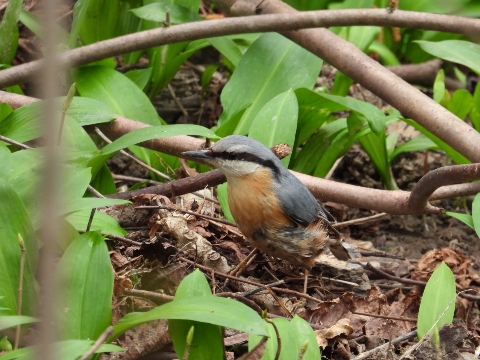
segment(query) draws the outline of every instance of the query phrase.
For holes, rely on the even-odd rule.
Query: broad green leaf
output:
[[[59,298],[58,312],[60,335],[63,339],[96,339],[112,322],[111,301],[113,290],[113,272],[107,247],[102,236],[96,232],[89,232],[79,236],[67,249],[60,260],[56,270],[57,286],[63,290]]]
[[[464,65],[480,75],[480,64],[478,60],[480,57],[480,45],[468,41],[460,40],[446,40],[437,42],[423,41],[419,40],[415,42],[425,51],[432,55],[440,58],[446,60]]]
[[[450,95],[449,93],[446,89],[444,80],[445,80],[444,70],[440,69],[436,76],[433,87],[433,99],[438,103],[444,106],[447,106],[450,100]]]
[[[474,220],[472,216],[473,215],[470,215],[462,213],[450,212],[446,212],[445,214],[454,218],[462,222],[468,226],[473,229],[475,229],[474,224]]]
[[[148,84],[149,84],[152,72],[152,68],[148,68],[144,69],[137,69],[129,71],[130,72],[125,73],[126,78],[127,77],[133,82],[143,91],[144,91]]]
[[[96,211],[94,215],[92,224],[91,225],[91,231],[100,231],[105,234],[114,235],[123,237],[127,232],[123,230],[115,219],[108,215],[100,211]],[[91,214],[91,210],[82,210],[70,214],[66,216],[66,220],[75,227],[78,231],[85,231]]]
[[[445,324],[452,323],[455,307],[456,288],[453,274],[449,267],[443,261],[433,273],[427,283],[423,293],[420,305],[418,317],[417,328],[418,338],[420,339],[436,324],[436,328],[439,329]]]
[[[3,18],[0,24],[0,63],[5,64],[11,64],[15,56],[17,50],[19,34],[17,25],[22,5],[23,0],[11,0],[7,2],[5,11],[3,15]]]
[[[236,44],[234,40],[228,37],[222,36],[223,37],[209,38],[208,40],[211,45],[233,64],[233,66],[237,67],[243,55],[240,47]]]
[[[194,327],[194,334],[189,353],[189,357],[193,359],[213,359],[222,358],[223,354],[223,334],[220,326],[191,320],[176,320],[172,319],[168,321],[169,333],[173,343],[175,351],[179,358],[183,358],[185,350],[187,334],[192,326]],[[209,285],[204,275],[197,269],[182,280],[175,294],[175,301],[186,299],[197,296],[212,296]]]
[[[423,134],[395,148],[390,157],[390,164],[399,154],[406,152],[412,152],[425,150],[429,150],[438,149],[437,144]]]
[[[64,340],[54,344],[52,350],[53,354],[55,360],[75,360],[83,355],[93,346],[94,342],[93,340]],[[39,350],[37,345],[18,349],[0,356],[0,360],[8,360],[12,359],[23,360],[33,360],[38,359]],[[96,353],[125,351],[119,346],[111,344],[103,344],[94,352]]]
[[[1,121],[11,114],[13,111],[13,109],[6,103],[1,103],[0,106],[0,121]]]
[[[295,90],[299,107],[298,123],[297,140],[297,144],[300,145],[304,143],[307,139],[319,129],[329,117],[332,112],[339,111],[347,109],[347,107],[336,102],[329,100],[315,92],[304,88]]]
[[[305,353],[303,359],[320,359],[321,355],[316,339],[315,334],[309,324],[296,314],[291,321],[281,318],[272,319],[272,321],[277,327],[281,341],[281,350],[279,358],[281,360],[297,359],[304,343],[309,342]],[[262,359],[274,359],[277,352],[277,336],[272,325],[269,324],[268,327],[270,338],[267,342],[264,354]],[[251,334],[249,337],[248,349],[251,350],[259,343],[263,337]]]
[[[288,90],[303,87],[312,88],[319,73],[322,61],[304,49],[279,34],[267,33],[259,37],[249,48],[240,61],[230,80],[222,91],[221,100],[224,107],[224,112],[219,120],[219,126],[223,125],[236,114],[248,107],[234,132],[238,134],[247,134],[254,119],[260,109],[275,96]]]
[[[268,335],[266,329],[265,323],[255,311],[243,304],[234,300],[212,296],[194,296],[165,304],[147,312],[141,313],[129,313],[118,322],[114,327],[114,334],[112,338],[115,338],[129,329],[149,321],[160,319],[173,319],[192,320],[231,328],[249,333],[261,335]]]
[[[469,160],[455,150],[450,146],[426,129],[414,121],[410,119],[401,119],[408,124],[412,126],[435,143],[441,149],[451,158],[458,164],[466,164],[471,163]]]
[[[2,245],[0,248],[0,274],[1,294],[4,298],[0,300],[0,315],[17,315],[17,296],[19,281],[21,251],[19,243],[19,234],[22,238],[25,245],[25,261],[23,283],[23,294],[22,309],[21,314],[27,316],[36,315],[37,299],[36,281],[35,277],[37,268],[38,258],[38,241],[29,215],[23,203],[13,187],[8,184],[3,180],[0,180],[0,222],[1,232],[0,237]]]
[[[249,131],[249,136],[259,141],[268,147],[280,144],[287,143],[293,150],[297,125],[298,109],[298,104],[294,93],[291,89],[278,95],[271,100],[260,109],[253,121]],[[281,160],[284,165],[288,167],[291,156],[290,155]]]
[[[474,199],[473,203],[472,204],[472,215],[474,227],[477,235],[480,239],[480,194],[477,194]]]
[[[463,89],[459,89],[454,92],[448,105],[447,108],[450,111],[461,119],[464,120],[473,107],[474,106],[473,97],[468,91]]]
[[[199,15],[188,8],[180,5],[170,3],[170,1],[162,1],[158,2],[152,3],[139,8],[130,10],[133,13],[138,17],[144,20],[159,22],[165,21],[167,16],[166,14],[168,11],[171,24],[179,24],[189,22],[199,21],[203,19]]]
[[[19,15],[19,21],[22,23],[38,37],[43,40],[45,40],[44,33],[41,20],[37,16],[31,12],[22,9]],[[61,39],[67,39],[70,35],[61,27],[56,24],[55,29],[56,33],[60,36]]]
[[[219,138],[210,130],[199,125],[181,124],[170,125],[146,127],[133,131],[122,136],[110,144],[109,144],[103,148],[103,154],[110,154],[116,152],[129,146],[153,139],[181,135],[193,135],[214,138]]]
[[[318,95],[327,99],[338,103],[358,113],[363,115],[367,121],[371,129],[374,133],[379,134],[384,131],[386,123],[386,118],[382,111],[375,106],[369,103],[361,101],[356,99],[322,93],[318,93]]]
[[[90,183],[91,186],[104,195],[116,193],[116,188],[114,180],[112,175],[107,165],[105,163],[96,174]]]
[[[152,125],[160,125],[160,121],[156,111],[149,99],[133,82],[124,75],[112,69],[99,66],[87,66],[79,68],[75,73],[74,76],[78,91],[82,96],[98,100],[107,105],[112,112],[126,117],[135,120]]]
[[[37,322],[40,320],[34,317],[21,315],[8,315],[6,316],[0,316],[0,331],[19,325],[27,324]]]
[[[380,56],[380,60],[383,65],[386,66],[397,66],[401,65],[401,64],[394,52],[383,43],[377,41],[373,41],[370,45],[368,49],[368,53],[376,53]]]
[[[324,171],[320,171],[325,175],[333,164],[338,156],[343,152],[346,151],[344,142],[347,141],[348,130],[347,126],[346,119],[339,119],[331,123],[320,128],[318,132],[311,137],[306,143],[296,158],[293,169],[302,173],[311,174],[320,166]],[[335,159],[331,162],[321,159],[330,151],[335,151]],[[338,137],[346,141],[342,141],[342,144],[336,144],[333,146],[335,139]]]
[[[42,120],[44,112],[44,102],[36,102],[20,107],[0,122],[0,134],[20,142],[26,142],[37,138],[42,135],[43,128],[43,124]],[[81,150],[96,150],[96,147],[89,135],[85,131],[77,122],[66,115],[62,133],[61,145],[74,148]],[[58,118],[60,121],[60,113],[62,104],[59,98],[58,103]],[[59,128],[51,130],[58,132]]]
[[[480,132],[480,83],[478,83],[474,92],[473,97],[474,108],[472,110],[470,114],[470,119],[472,122],[473,126],[476,130]]]
[[[78,0],[75,4],[73,10],[73,19],[68,44],[69,48],[75,48],[76,43],[79,36],[81,28],[83,25],[87,16],[88,7],[94,0]]]
[[[204,275],[200,270],[197,269],[188,275],[182,280],[177,289],[175,293],[175,300],[179,300],[197,296],[211,296],[212,294],[210,287]]]
[[[86,8],[86,14],[81,19],[81,23],[78,23],[79,29],[79,34],[82,44],[86,45],[115,37],[117,34],[117,25],[121,16],[121,12],[122,8],[119,4],[118,0],[103,0],[99,1],[91,0],[85,4]]]
[[[116,117],[113,112],[109,109],[107,105],[100,101],[92,99],[85,97],[74,97],[67,111],[67,115],[76,120],[79,125],[83,126],[101,123],[108,122],[115,119]]]
[[[223,214],[225,215],[226,219],[234,223],[235,223],[235,220],[232,215],[229,207],[228,198],[228,183],[224,183],[217,186],[217,196],[221,206]]]

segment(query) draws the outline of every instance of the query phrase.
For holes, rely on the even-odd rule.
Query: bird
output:
[[[328,248],[333,255],[340,260],[349,260],[350,256],[342,235],[334,228],[329,220],[329,214],[315,198],[305,185],[290,172],[270,149],[255,139],[240,135],[231,135],[220,140],[207,149],[183,152],[182,155],[193,160],[197,160],[218,169],[226,176],[228,187],[228,202],[231,213],[239,229],[252,246],[273,257],[282,259],[305,270],[304,292],[306,292],[306,283],[308,274],[315,264],[315,258]]]

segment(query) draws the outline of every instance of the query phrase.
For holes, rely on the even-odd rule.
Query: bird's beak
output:
[[[193,159],[197,159],[206,161],[211,160],[214,158],[211,156],[212,152],[211,150],[199,150],[195,151],[188,151],[180,153],[186,157]]]

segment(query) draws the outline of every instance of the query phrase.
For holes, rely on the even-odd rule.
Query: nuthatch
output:
[[[303,183],[290,173],[272,151],[256,140],[243,136],[233,135],[216,142],[210,149],[184,152],[182,154],[190,158],[200,160],[219,169],[227,178],[229,207],[239,229],[252,245],[271,256],[281,258],[310,272],[315,263],[314,259],[327,248],[340,260],[347,260],[351,257],[343,245],[343,237],[330,223],[326,212]]]

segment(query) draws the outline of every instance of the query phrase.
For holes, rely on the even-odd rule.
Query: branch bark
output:
[[[258,32],[295,30],[307,28],[338,26],[371,25],[441,31],[473,35],[480,33],[480,20],[456,16],[432,14],[397,10],[389,14],[386,9],[347,9],[345,10],[329,10],[302,12],[291,12],[204,21],[183,24],[139,32],[115,38],[67,51],[59,56],[59,67],[64,68],[75,67],[106,58],[152,47],[184,41],[227,35]],[[0,71],[0,88],[32,80],[33,76],[40,71],[43,60],[38,60]],[[235,0],[218,0],[214,2],[229,8],[232,6]],[[262,12],[269,12],[268,7],[262,2]]]
[[[442,212],[442,210],[427,203],[430,193],[420,191],[418,196],[407,191],[391,191],[365,188],[323,179],[295,172],[291,172],[306,185],[316,198],[323,202],[331,201],[351,206],[399,215]],[[214,170],[206,173],[157,186],[137,190],[129,192],[113,194],[107,197],[128,199],[132,197],[147,193],[165,195],[165,196],[180,195],[202,189],[208,186],[215,186],[226,181],[225,177],[218,171]],[[203,140],[187,136],[176,136],[167,138],[157,139],[144,142],[138,145],[179,157],[183,151],[198,149],[204,144]],[[112,139],[116,139],[123,135],[140,128],[150,126],[145,124],[119,116],[116,120],[99,126]],[[480,191],[480,183],[473,183],[449,186],[444,186],[437,190],[430,196],[430,200],[436,200],[450,197],[471,195]],[[464,174],[459,169],[459,178],[450,175],[447,182],[443,180],[443,167],[437,176],[427,174],[427,184],[438,184],[432,189],[434,190],[443,185],[452,184],[476,178],[475,175]],[[14,108],[37,101],[36,99],[20,95],[7,93],[0,91],[0,103],[5,102]],[[466,165],[459,165],[458,168]]]

